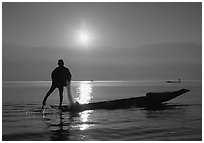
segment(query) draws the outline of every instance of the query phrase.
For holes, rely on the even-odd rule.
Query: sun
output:
[[[81,43],[81,44],[86,45],[90,42],[90,36],[87,31],[81,31],[79,34],[79,39]]]
[[[80,41],[84,43],[87,43],[89,41],[89,37],[87,33],[83,32],[81,32],[80,35]]]
[[[93,29],[91,29],[85,26],[84,26],[79,29],[75,31],[74,32],[74,38],[75,44],[79,47],[83,49],[83,48],[85,49],[89,49],[94,46],[96,39],[94,34]]]

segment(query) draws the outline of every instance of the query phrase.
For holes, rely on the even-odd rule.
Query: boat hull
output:
[[[189,91],[191,91],[187,89],[183,89],[179,90],[171,92],[162,92],[154,93],[156,92],[151,93],[151,92],[146,94],[146,96],[136,97],[121,99],[106,101],[97,102],[85,104],[78,104],[72,107],[68,106],[62,106],[61,109],[63,111],[69,111],[80,112],[86,110],[106,109],[117,109],[135,107],[145,107],[156,106],[161,103],[166,102]],[[52,105],[51,107],[55,108],[59,108],[59,106]]]

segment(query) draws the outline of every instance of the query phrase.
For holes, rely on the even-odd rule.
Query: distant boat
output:
[[[172,80],[168,80],[165,82],[170,83],[181,83],[180,77],[179,79],[175,81]]]

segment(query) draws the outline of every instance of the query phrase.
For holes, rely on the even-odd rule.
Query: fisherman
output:
[[[43,104],[41,109],[43,109],[46,104],[46,101],[49,95],[50,95],[57,87],[59,91],[60,101],[59,108],[63,107],[62,106],[63,96],[63,87],[66,86],[70,86],[71,77],[72,77],[71,73],[70,73],[69,69],[64,66],[64,61],[61,59],[59,59],[58,62],[58,67],[55,68],[52,72],[51,76],[52,80],[52,84],[49,90],[43,100],[43,101],[42,105]]]

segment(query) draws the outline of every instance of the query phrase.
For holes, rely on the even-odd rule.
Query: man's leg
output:
[[[62,106],[63,96],[63,86],[59,86],[61,87],[58,87],[59,91],[60,101],[59,108],[63,107]]]
[[[47,93],[43,100],[43,105],[41,109],[43,109],[43,108],[46,104],[47,99],[50,94],[56,89],[56,86],[52,85],[48,92]]]

